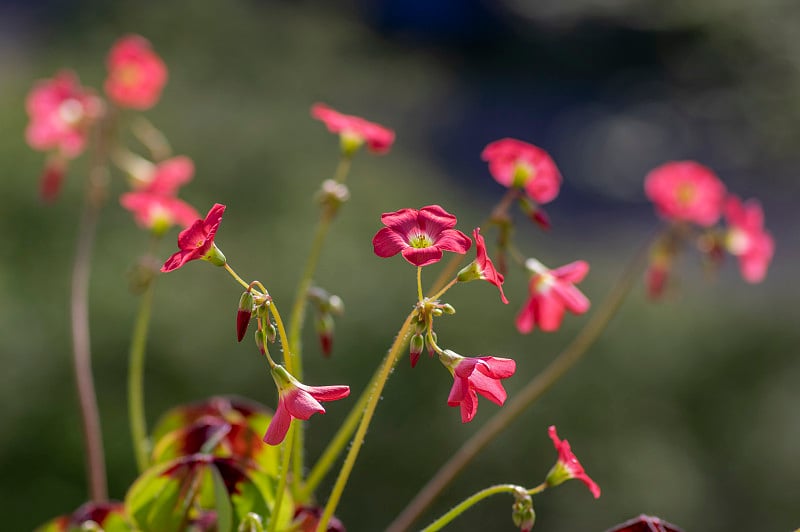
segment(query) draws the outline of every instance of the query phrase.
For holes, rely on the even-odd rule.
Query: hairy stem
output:
[[[141,297],[139,308],[134,328],[129,357],[128,392],[129,421],[134,452],[139,473],[147,469],[149,462],[149,445],[145,413],[144,398],[144,362],[154,291],[155,279],[151,279]]]

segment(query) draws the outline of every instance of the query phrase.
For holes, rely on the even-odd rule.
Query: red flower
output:
[[[545,482],[551,487],[556,486],[569,479],[579,479],[588,487],[594,498],[599,498],[601,493],[600,487],[588,476],[580,463],[571,450],[568,440],[560,440],[557,434],[555,426],[550,426],[548,432],[551,439],[558,454],[558,461],[549,472]]]
[[[136,35],[128,35],[118,40],[112,47],[107,62],[109,74],[105,82],[104,88],[110,99],[120,106],[141,110],[148,109],[157,103],[167,79],[167,68],[159,56],[153,52],[149,42],[143,37]]]
[[[455,378],[448,399],[448,406],[460,406],[462,422],[466,423],[472,420],[477,412],[478,402],[478,393],[498,405],[504,404],[507,396],[500,380],[508,378],[514,374],[516,367],[515,361],[511,359],[493,357],[489,356],[473,358],[463,357],[449,350],[444,350],[439,358]]]
[[[340,113],[321,103],[315,103],[311,109],[311,115],[325,124],[330,132],[340,135],[343,151],[348,154],[355,152],[362,144],[366,143],[369,150],[377,154],[383,154],[388,152],[395,139],[394,131],[377,124],[355,116]]]
[[[457,222],[457,218],[436,204],[417,210],[406,208],[395,212],[382,214],[381,221],[386,227],[381,229],[373,239],[374,254],[384,258],[400,253],[410,263],[416,266],[424,266],[440,261],[443,251],[449,251],[465,255],[471,246],[471,240],[463,233],[452,228]]]
[[[141,227],[149,229],[158,234],[162,234],[175,224],[187,227],[200,217],[197,211],[187,203],[177,198],[144,192],[132,192],[121,195],[120,202],[122,206],[134,213],[136,221]]]
[[[476,228],[473,232],[473,236],[476,242],[476,259],[469,265],[461,270],[458,275],[458,282],[465,282],[477,279],[486,280],[497,287],[500,292],[502,302],[508,305],[508,301],[503,291],[502,285],[504,281],[504,276],[497,271],[493,263],[487,254],[484,238],[479,234],[480,228]]]
[[[584,261],[576,261],[551,271],[535,259],[529,259],[526,263],[526,268],[534,272],[529,283],[530,297],[516,318],[516,326],[520,333],[530,333],[536,324],[544,331],[555,331],[560,327],[565,309],[575,314],[582,314],[588,311],[590,303],[586,296],[575,287],[573,283],[579,283],[589,271],[589,265]]]
[[[56,150],[64,157],[71,158],[78,156],[84,150],[90,126],[102,114],[102,102],[91,89],[83,88],[74,72],[64,70],[57,73],[53,79],[38,81],[26,97],[26,109],[30,119],[26,132],[26,140],[32,149],[45,151]]]
[[[195,170],[193,161],[189,157],[183,156],[176,156],[158,163],[152,170],[146,174],[141,182],[140,187],[137,187],[140,191],[163,196],[175,196],[179,188],[192,180]]]
[[[725,207],[725,217],[729,226],[725,241],[725,245],[729,252],[739,258],[741,272],[744,279],[749,282],[754,283],[761,282],[765,276],[768,267],[774,253],[774,241],[770,233],[764,230],[764,220],[762,208],[759,202],[751,199],[744,203],[736,196],[730,195],[727,200]]]
[[[272,368],[271,372],[279,392],[279,398],[278,407],[266,431],[263,441],[270,445],[278,445],[283,441],[293,418],[306,420],[316,413],[325,413],[325,409],[320,403],[346,398],[350,392],[349,386],[340,385],[332,386],[307,386],[298,381],[282,366],[278,365]]]
[[[645,193],[654,204],[659,215],[670,221],[688,221],[703,226],[710,226],[717,222],[721,213],[725,196],[725,187],[712,170],[694,161],[678,161],[664,164],[650,171],[645,178]]]
[[[213,242],[225,209],[225,205],[214,204],[204,219],[197,219],[186,229],[181,232],[178,237],[178,245],[180,250],[171,256],[161,268],[161,272],[169,272],[179,268],[191,260],[204,259],[216,265],[221,266],[225,264],[225,257]]]
[[[553,160],[545,150],[531,144],[516,139],[506,138],[492,142],[485,147],[481,155],[482,159],[489,163],[489,171],[497,182],[507,187],[517,187],[524,188],[528,196],[535,201],[542,204],[552,201],[558,195],[562,178]]]

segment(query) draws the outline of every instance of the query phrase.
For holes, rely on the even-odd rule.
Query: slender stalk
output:
[[[145,413],[143,383],[144,363],[155,283],[155,279],[151,279],[141,297],[130,349],[129,360],[128,385],[128,396],[129,420],[134,452],[139,473],[147,469],[149,462],[149,445]]]
[[[463,501],[422,530],[422,532],[436,532],[441,529],[464,512],[482,500],[496,494],[505,493],[514,493],[523,491],[529,495],[533,495],[541,492],[546,488],[546,484],[542,484],[530,490],[525,490],[523,487],[512,484],[501,484],[484,489],[474,494]]]
[[[421,277],[421,274],[422,268],[418,266],[417,269],[417,288],[418,298],[419,302],[422,302],[424,298],[423,293]]]
[[[290,473],[291,463],[291,455],[293,447],[293,440],[296,434],[297,430],[290,430],[282,445],[282,457],[280,478],[277,489],[276,496],[267,530],[267,532],[275,532],[277,528],[278,519],[281,506],[282,505],[288,477]]]
[[[536,376],[506,405],[500,410],[454,454],[437,472],[395,520],[387,527],[387,532],[399,532],[409,529],[421,514],[475,456],[479,454],[498,434],[556,383],[566,372],[578,362],[600,336],[614,316],[641,273],[646,260],[646,252],[640,252],[633,260],[597,310],[574,339],[541,373]]]
[[[325,532],[329,521],[335,511],[361,448],[363,444],[365,435],[380,398],[385,385],[397,360],[401,355],[411,329],[413,321],[417,313],[416,308],[408,316],[401,327],[383,362],[377,379],[369,395],[363,415],[343,465],[340,471],[317,527],[317,532]]]

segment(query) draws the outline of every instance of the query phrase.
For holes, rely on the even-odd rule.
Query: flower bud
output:
[[[436,353],[436,351],[434,347],[428,339],[426,337],[427,351],[428,349],[429,356],[433,357]],[[438,340],[437,334],[433,331],[431,331],[430,334],[433,340],[434,345]]]
[[[442,316],[444,312],[443,311],[441,308],[437,307],[437,308],[432,309],[431,314],[432,312],[432,315],[437,317]]]
[[[271,343],[275,343],[277,336],[277,330],[275,326],[270,322],[266,326],[266,339]]]
[[[549,217],[542,207],[531,201],[527,198],[520,198],[519,202],[521,209],[529,219],[535,223],[541,228],[548,231],[551,227],[551,225]]]
[[[263,524],[261,518],[257,513],[249,512],[244,518],[241,522],[236,532],[264,532]]]
[[[530,532],[535,522],[535,513],[533,507],[532,497],[522,488],[518,488],[514,494],[515,498],[515,502],[512,506],[512,519],[515,525],[520,528],[521,532]]]
[[[253,313],[253,297],[250,291],[245,291],[240,298],[236,319],[237,338],[239,342],[241,342],[246,332]]]
[[[455,309],[452,305],[448,304],[444,304],[439,307],[445,314],[452,315],[456,313]]]
[[[266,335],[266,331],[262,329],[257,329],[255,332],[255,342],[259,351],[263,354],[267,354],[267,349],[266,340],[268,339]]]
[[[339,296],[335,295],[331,295],[328,301],[328,307],[330,311],[333,315],[341,316],[344,312],[344,305],[342,300]]]
[[[409,344],[409,348],[411,367],[414,368],[417,363],[425,344],[425,340],[423,335],[419,333],[415,333],[412,337]]]
[[[325,313],[320,314],[316,322],[316,328],[319,338],[322,351],[325,357],[329,357],[332,351],[332,346],[334,327],[334,322],[330,313],[325,312]]]
[[[43,202],[48,203],[52,203],[58,197],[66,171],[67,164],[65,158],[58,156],[52,156],[46,161],[40,182],[40,197]]]

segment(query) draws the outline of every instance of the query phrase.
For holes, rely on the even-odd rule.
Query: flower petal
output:
[[[438,205],[430,205],[419,210],[418,219],[419,226],[422,230],[433,238],[445,229],[449,229],[455,226],[457,222],[457,218]]]
[[[438,238],[436,239],[435,246],[444,251],[449,251],[461,254],[465,254],[470,249],[472,242],[470,238],[459,230],[447,229],[442,231]]]
[[[372,241],[374,252],[377,256],[384,258],[393,256],[405,249],[410,247],[402,235],[392,228],[386,227],[378,231]]]
[[[577,283],[581,282],[589,271],[589,265],[586,261],[578,260],[555,269],[551,270],[551,274],[561,280],[572,283]]]
[[[300,384],[299,387],[310,394],[315,399],[319,401],[332,401],[341,399],[349,396],[350,392],[349,386],[343,385],[319,386],[309,386]]]
[[[401,251],[403,257],[412,264],[419,267],[425,266],[439,261],[442,257],[442,250],[436,247],[418,248],[407,247]]]
[[[270,422],[264,437],[263,441],[269,445],[279,445],[284,439],[290,426],[292,418],[286,407],[285,403],[283,399],[279,399],[278,407]]]

